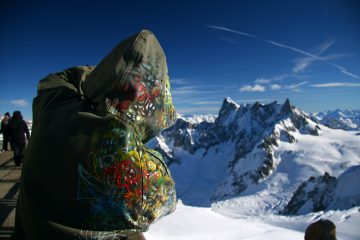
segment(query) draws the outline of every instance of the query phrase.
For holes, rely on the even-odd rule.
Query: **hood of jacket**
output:
[[[166,58],[164,52],[154,34],[148,30],[144,30],[139,33],[123,41],[114,48],[90,73],[82,84],[82,89],[86,98],[93,104],[98,112],[106,114],[111,114],[121,121],[132,126],[140,136],[140,139],[145,142],[153,137],[162,130],[172,124],[175,118],[175,113],[171,95]]]

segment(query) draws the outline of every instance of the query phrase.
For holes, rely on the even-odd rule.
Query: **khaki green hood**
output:
[[[172,124],[176,114],[175,114],[171,96],[166,57],[158,41],[152,32],[144,30],[139,33],[123,41],[110,52],[95,68],[86,78],[82,85],[82,89],[85,95],[96,107],[97,111],[107,113],[111,113],[121,120],[133,126],[138,132],[143,142],[153,137],[162,130]]]

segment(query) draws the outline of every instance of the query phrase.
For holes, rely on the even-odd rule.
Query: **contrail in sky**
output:
[[[325,59],[319,56],[305,51],[300,49],[267,39],[259,37],[255,35],[243,32],[220,26],[207,25],[206,27],[218,30],[230,32],[242,35],[251,38],[257,39],[278,47],[287,49],[300,54],[313,58],[313,59],[321,61],[341,71],[342,73],[357,79],[360,79],[360,76],[359,76],[348,71],[343,67],[339,65],[329,62]]]

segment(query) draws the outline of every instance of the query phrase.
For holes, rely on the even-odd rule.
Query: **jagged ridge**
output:
[[[181,164],[181,160],[176,153],[176,149],[184,150],[192,154],[202,152],[202,158],[206,158],[210,149],[217,149],[217,146],[224,144],[233,147],[232,151],[234,154],[227,159],[220,160],[227,162],[228,170],[228,178],[219,180],[222,182],[212,194],[211,202],[231,197],[237,195],[242,192],[250,185],[257,184],[269,176],[276,166],[273,154],[275,149],[280,141],[294,143],[295,139],[291,133],[298,132],[304,134],[319,135],[320,127],[311,120],[308,115],[292,106],[288,98],[283,105],[276,102],[264,105],[257,102],[252,105],[248,104],[240,105],[237,104],[229,98],[225,98],[222,106],[214,123],[204,122],[197,124],[190,123],[182,119],[178,119],[172,127],[162,132],[158,139],[159,142],[166,142],[166,144],[158,144],[157,149],[163,152],[167,158],[169,164]],[[244,172],[243,161],[249,153],[256,154],[257,158],[252,167],[248,168]],[[162,146],[167,146],[165,150]]]

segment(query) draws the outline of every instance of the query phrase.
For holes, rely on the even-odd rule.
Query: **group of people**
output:
[[[26,147],[26,140],[29,140],[30,135],[29,130],[27,124],[23,119],[22,115],[20,111],[14,111],[12,118],[9,112],[6,112],[2,121],[1,122],[1,127],[0,131],[3,135],[3,144],[2,151],[9,151],[8,146],[10,142],[11,149],[14,153],[14,160],[16,166],[20,166],[23,158]]]

